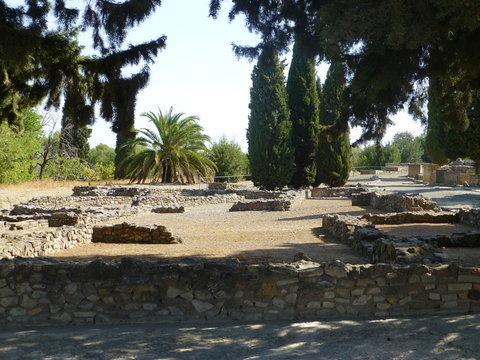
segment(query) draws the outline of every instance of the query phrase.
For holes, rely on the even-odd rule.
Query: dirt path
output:
[[[229,212],[230,204],[213,205],[187,209],[187,213],[177,214],[148,214],[122,220],[142,225],[160,224],[179,234],[183,240],[183,244],[159,245],[119,244],[88,244],[54,254],[55,259],[91,260],[99,256],[106,260],[110,260],[124,256],[139,256],[152,259],[166,258],[171,259],[188,258],[211,259],[229,259],[236,258],[242,261],[254,262],[263,261],[292,261],[294,256],[301,252],[317,262],[333,261],[338,259],[353,264],[365,263],[367,260],[359,256],[348,246],[326,238],[322,233],[322,216],[329,213],[337,213],[357,215],[367,212],[364,208],[351,206],[351,200],[344,198],[332,199],[308,199],[297,205],[289,212]]]
[[[0,329],[0,358],[12,360],[31,359],[93,360],[132,359],[180,360],[253,359],[283,360],[290,359],[315,360],[420,360],[424,359],[447,360],[479,360],[480,344],[477,337],[480,332],[480,314],[464,316],[434,316],[426,318],[410,318],[379,320],[358,320],[303,322],[284,322],[276,321],[252,323],[185,323],[58,327]]]

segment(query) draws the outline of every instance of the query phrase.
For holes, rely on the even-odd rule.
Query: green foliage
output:
[[[467,109],[467,114],[470,120],[468,128],[463,131],[454,129],[447,129],[447,125],[443,123],[436,124],[438,128],[435,140],[442,143],[445,156],[449,159],[452,160],[459,157],[464,158],[469,158],[476,161],[477,167],[477,173],[479,173],[480,155],[480,91],[472,91],[472,104]],[[431,120],[435,123],[435,119]]]
[[[239,180],[241,178],[220,178],[226,176],[244,175],[248,174],[248,159],[247,154],[243,153],[239,145],[232,140],[230,141],[223,135],[218,142],[214,143],[211,148],[211,153],[209,156],[217,168],[216,175],[220,177],[215,179],[218,181],[225,181],[234,182]]]
[[[43,134],[41,123],[41,116],[30,109],[22,112],[20,118],[23,124],[23,131],[19,132],[15,132],[6,124],[0,125],[0,183],[13,183],[35,179],[36,175],[34,168],[37,162],[36,155],[41,151]]]
[[[133,129],[135,107],[137,93],[148,84],[149,76],[148,63],[152,62],[159,51],[165,47],[166,36],[162,36],[154,40],[141,44],[124,46],[123,42],[129,29],[139,24],[161,4],[161,0],[145,0],[111,1],[95,0],[87,2],[76,2],[77,7],[69,7],[64,0],[42,1],[25,0],[22,6],[9,5],[0,0],[0,84],[0,123],[5,122],[18,131],[22,129],[20,111],[38,104],[46,98],[46,106],[58,108],[64,98],[63,111],[65,122],[73,124],[73,144],[77,150],[75,154],[84,159],[88,152],[87,144],[88,132],[87,126],[94,123],[95,106],[100,105],[100,115],[112,124],[112,129],[117,135],[118,148],[134,136]],[[95,54],[84,56],[77,40],[80,31],[91,31]],[[125,67],[134,65],[141,69],[127,78],[123,75]],[[74,154],[69,150],[68,155]]]
[[[89,150],[88,157],[87,155],[87,160],[89,164],[94,165],[98,163],[103,164],[113,163],[115,159],[115,150],[107,145],[105,144],[99,144],[94,148]]]
[[[369,167],[380,167],[385,166],[386,163],[399,163],[401,158],[400,157],[400,152],[398,148],[391,145],[390,143],[385,146],[381,146],[371,145],[364,148],[361,153],[356,155],[356,161],[359,161],[359,163],[354,163],[354,166]]]
[[[51,178],[55,180],[69,180],[74,181],[87,180],[88,176],[87,174],[91,174],[87,165],[84,161],[76,157],[61,157],[57,154],[53,160],[46,165],[45,173],[47,178]]]
[[[103,163],[98,163],[94,165],[90,165],[83,160],[77,157],[67,157],[69,156],[62,157],[56,153],[53,160],[48,163],[45,168],[45,174],[47,178],[49,178],[60,181],[70,180],[71,181],[96,181],[113,179],[115,166],[113,162]]]
[[[428,124],[426,138],[426,149],[429,156],[434,163],[442,165],[446,164],[449,160],[446,153],[444,138],[445,140],[445,133],[443,121],[441,117],[441,98],[443,90],[440,83],[436,78],[430,79],[430,84],[428,92]]]
[[[454,128],[444,121],[441,113],[445,111],[442,101],[446,90],[444,86],[444,79],[432,78],[430,82],[429,97],[428,127],[426,139],[426,143],[429,155],[434,162],[439,164],[443,164],[458,157],[467,157],[477,161],[477,166],[480,160],[480,91],[476,90],[470,91],[471,103],[465,110],[466,115],[469,120],[468,127],[464,129]]]
[[[290,67],[288,75],[287,86],[288,102],[290,111],[290,118],[292,126],[292,143],[294,147],[295,171],[290,181],[290,185],[295,188],[307,187],[314,183],[316,172],[316,157],[318,130],[319,106],[319,101],[316,86],[315,63],[315,57],[305,50],[306,45],[300,35],[297,35],[293,51],[292,61]]]
[[[391,145],[399,149],[400,155],[400,163],[414,163],[423,162],[425,151],[425,137],[423,136],[414,137],[411,133],[407,132],[402,132],[394,135],[393,140]]]
[[[144,182],[150,177],[155,181],[161,181],[168,184],[177,181],[193,183],[196,177],[212,175],[216,169],[215,165],[208,156],[210,152],[205,144],[211,140],[207,135],[202,134],[203,129],[197,122],[199,117],[193,116],[183,117],[183,113],[173,114],[173,107],[164,113],[160,112],[156,114],[152,112],[144,113],[143,116],[147,117],[155,126],[154,130],[146,129],[135,130],[140,136],[129,141],[121,148],[127,155],[120,164],[120,169],[131,181]]]
[[[280,63],[277,53],[266,48],[262,53],[252,73],[252,87],[250,91],[250,110],[249,123],[247,131],[247,137],[249,149],[249,160],[252,179],[255,185],[268,189],[282,188],[289,183],[293,172],[293,152],[291,146],[291,129],[285,84],[285,79],[283,73],[284,65]]]
[[[348,87],[351,125],[363,126],[362,142],[373,139],[380,140],[391,121],[390,116],[403,108],[407,102],[409,113],[424,120],[422,109],[427,99],[427,80],[434,78],[442,78],[444,91],[440,99],[443,110],[438,114],[441,123],[465,132],[471,120],[466,110],[472,105],[471,89],[480,90],[480,49],[478,42],[480,31],[480,2],[467,0],[451,1],[440,0],[420,1],[361,1],[341,0],[323,1],[313,0],[273,2],[269,0],[232,0],[231,18],[244,14],[249,30],[261,33],[260,45],[249,48],[236,48],[236,53],[252,56],[258,55],[259,49],[267,43],[275,44],[278,51],[286,51],[292,40],[292,27],[297,32],[303,32],[309,40],[309,50],[323,59],[340,59],[347,67],[349,78]],[[222,0],[211,0],[211,12],[214,16],[219,10]]]
[[[325,132],[320,133],[318,142],[317,159],[317,171],[314,185],[318,185],[322,183],[332,186],[343,186],[347,182],[352,165],[351,162],[351,150],[348,124],[347,105],[345,93],[346,82],[343,67],[341,63],[331,63],[323,89],[320,108],[320,126],[326,128],[335,126],[340,127],[338,124],[343,124],[343,131],[339,132],[334,136],[330,135]]]

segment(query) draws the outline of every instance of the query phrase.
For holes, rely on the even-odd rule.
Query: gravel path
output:
[[[142,324],[121,325],[1,329],[0,334],[0,358],[12,360],[29,359],[99,360],[126,359],[190,360],[243,359],[282,359],[321,360],[325,359],[354,360],[420,360],[424,359],[447,360],[475,360],[480,358],[480,344],[478,337],[480,330],[480,314],[464,316],[436,316],[425,318],[411,318],[376,320],[320,321],[314,322],[282,322],[278,321],[251,323],[237,323],[233,322],[208,324],[196,323]]]
[[[411,193],[417,193],[434,201],[441,207],[449,209],[458,209],[464,207],[469,207],[480,208],[480,187],[466,187],[460,186],[456,187],[425,184],[408,178],[404,175],[396,173],[381,173],[372,178],[372,175],[362,175],[356,174],[350,178],[348,183],[353,185],[358,184],[365,187],[373,189],[375,188],[393,191]]]

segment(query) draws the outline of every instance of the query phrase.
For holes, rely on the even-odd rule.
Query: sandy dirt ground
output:
[[[229,212],[230,204],[213,205],[188,208],[185,213],[175,214],[148,214],[121,220],[143,225],[162,224],[183,238],[183,244],[158,245],[124,244],[108,244],[92,243],[66,250],[52,255],[57,259],[91,260],[99,256],[106,260],[118,259],[122,256],[139,256],[152,259],[170,259],[191,258],[215,260],[224,259],[236,259],[249,262],[270,261],[292,261],[296,254],[302,253],[319,262],[339,260],[354,264],[365,263],[366,259],[359,256],[348,246],[325,236],[322,231],[322,216],[329,213],[336,213],[358,215],[367,212],[364,208],[351,206],[351,201],[346,198],[307,199],[286,212]]]
[[[229,322],[225,323],[181,323],[75,326],[0,329],[0,358],[11,360],[31,359],[70,360],[154,359],[159,360],[221,360],[225,359],[274,360],[300,359],[307,360],[480,360],[480,344],[478,337],[480,330],[480,314],[463,316],[435,316],[424,318],[410,318],[375,320],[360,320],[296,322],[276,321],[248,323]]]

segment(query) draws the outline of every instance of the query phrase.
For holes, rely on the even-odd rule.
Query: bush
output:
[[[23,120],[24,128],[22,132],[17,132],[12,129],[6,124],[0,125],[0,183],[13,183],[32,180],[37,176],[33,170],[37,162],[36,156],[41,150],[43,133],[41,123],[41,117],[32,110],[28,110],[23,112],[21,116]]]
[[[216,176],[220,177],[217,181],[232,181],[234,182],[240,180],[240,178],[222,178],[220,176],[225,176],[244,175],[248,173],[248,159],[246,154],[242,152],[240,146],[232,140],[229,141],[224,135],[218,142],[213,144],[210,157],[217,167]]]

